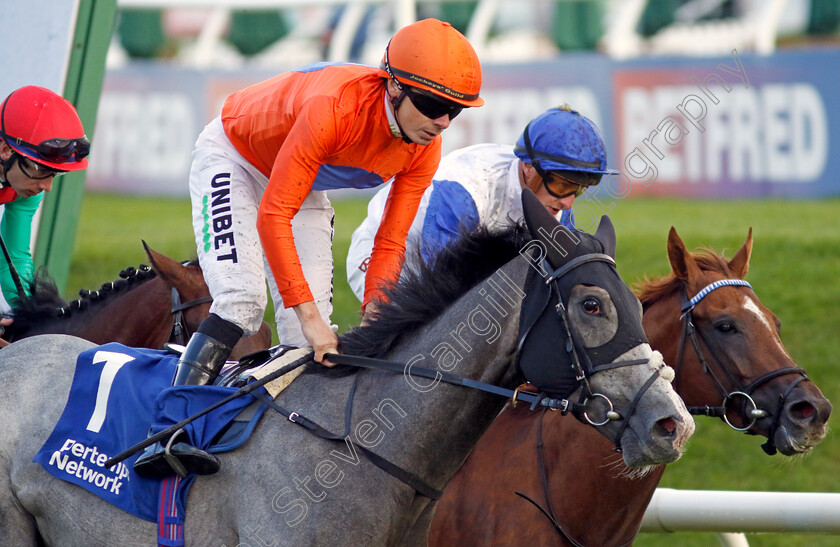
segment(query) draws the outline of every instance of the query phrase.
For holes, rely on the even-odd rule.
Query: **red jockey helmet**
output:
[[[88,166],[87,156],[90,150],[90,144],[75,108],[71,103],[59,95],[45,88],[37,86],[26,86],[13,91],[0,105],[0,137],[18,153],[40,164],[59,171],[74,171],[84,169]]]

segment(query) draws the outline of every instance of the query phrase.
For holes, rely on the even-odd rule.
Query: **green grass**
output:
[[[840,277],[840,200],[808,201],[687,201],[668,199],[637,199],[618,202],[609,213],[618,233],[617,263],[624,279],[630,283],[669,272],[665,246],[668,230],[674,224],[689,249],[708,247],[731,257],[744,242],[749,226],[753,227],[755,241],[748,279],[761,299],[783,322],[782,337],[788,351],[832,401],[840,402],[840,377],[835,370],[840,352],[840,291],[837,284]],[[767,457],[759,447],[764,440],[730,431],[721,421],[698,417],[696,433],[684,458],[668,468],[661,485],[676,488],[767,491],[840,492],[837,464],[840,459],[840,439],[830,433],[822,445],[806,458]],[[78,288],[93,288],[116,278],[120,269],[146,261],[140,240],[145,239],[153,248],[177,259],[195,257],[187,200],[155,199],[93,194],[84,199],[66,297],[73,298]],[[364,201],[344,200],[334,203],[337,214],[335,226],[335,311],[333,319],[343,331],[359,322],[358,304],[346,283],[344,259],[351,234],[366,213]],[[641,546],[678,545],[705,546],[719,545],[714,534],[681,534],[670,535],[642,534],[636,544]],[[777,535],[749,535],[751,546],[836,545],[837,537]]]

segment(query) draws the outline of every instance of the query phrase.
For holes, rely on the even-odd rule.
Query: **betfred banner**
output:
[[[661,62],[651,66],[619,66],[613,71],[616,141],[620,168],[632,188],[631,195],[653,194],[710,197],[756,197],[763,196],[810,197],[840,193],[840,181],[831,175],[837,166],[837,144],[832,148],[831,130],[840,119],[830,89],[837,89],[840,57],[837,53],[781,54],[769,58],[741,57],[735,50],[730,58],[694,62],[688,67]]]
[[[598,54],[568,54],[549,62],[508,65],[485,65],[481,95],[487,101],[484,107],[465,110],[443,134],[443,152],[482,142],[514,143],[530,119],[548,108],[566,103],[593,120],[601,129],[609,154],[609,166],[623,173],[586,195],[591,200],[657,195],[709,197],[816,197],[840,195],[840,145],[836,135],[840,126],[840,106],[833,96],[840,87],[840,49],[783,52],[763,57],[733,51],[729,56],[709,58],[656,58],[617,62]],[[233,71],[199,70],[144,63],[107,72],[88,177],[88,188],[141,194],[188,195],[187,183],[193,144],[206,123],[219,114],[224,98],[233,91],[268,78],[292,67],[271,71],[248,69]]]

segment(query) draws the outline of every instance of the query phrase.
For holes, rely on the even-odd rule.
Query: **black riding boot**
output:
[[[173,386],[188,385],[207,385],[213,382],[229,356],[232,349],[242,332],[239,328],[212,313],[199,327],[188,343],[178,363]],[[177,442],[177,438],[169,441],[162,441],[149,446],[132,466],[138,475],[151,478],[161,478],[177,473],[207,475],[216,473],[220,468],[220,461],[214,456],[185,442]],[[229,343],[224,343],[216,338],[221,338]],[[167,455],[167,444],[171,444]]]

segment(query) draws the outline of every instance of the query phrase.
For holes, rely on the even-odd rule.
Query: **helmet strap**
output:
[[[401,137],[403,141],[411,145],[413,142],[406,134],[399,122],[397,112],[399,107],[406,97],[406,94],[400,83],[394,78],[393,80],[400,92],[399,95],[390,97],[390,102],[393,109],[394,119],[400,132]],[[386,85],[386,93],[387,91],[387,83]]]
[[[523,188],[527,188],[536,194],[543,183],[543,181],[533,176],[536,170],[530,171],[534,167],[529,163],[519,158],[519,173],[521,185]]]
[[[4,188],[10,186],[8,179],[9,173],[18,157],[18,154],[13,151],[9,158],[5,160],[0,160],[0,164],[3,168],[3,177],[0,181],[0,188]]]
[[[544,183],[546,183],[551,180],[548,174],[541,166],[534,152],[529,135],[529,129],[531,122],[526,125],[523,136],[527,154],[531,160],[531,165],[541,177]]]

